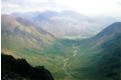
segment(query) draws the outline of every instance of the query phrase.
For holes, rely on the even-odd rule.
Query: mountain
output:
[[[97,25],[95,28],[94,25],[92,30],[92,27],[87,26],[94,21],[92,20],[88,17],[83,15],[80,15],[80,14],[73,11],[64,11],[60,12],[52,11],[45,11],[43,12],[38,12],[22,13],[13,13],[12,15],[19,17],[25,18],[26,19],[37,25],[41,26],[43,28],[48,31],[52,31],[50,32],[57,34],[55,35],[64,36],[75,36],[88,37],[93,35],[97,33],[96,31],[97,29]]]
[[[13,16],[7,15],[2,15],[2,20],[1,18],[2,24],[1,24],[2,40],[2,48],[8,50],[10,50],[17,49],[15,50],[26,49],[24,48],[29,49],[35,48],[38,49],[42,49],[47,46],[52,44],[52,42],[56,39],[55,36],[48,32],[44,30],[40,27],[38,27],[33,24],[27,20]]]
[[[105,41],[113,39],[114,37],[119,35],[120,33],[121,35],[121,30],[120,32],[121,28],[121,22],[118,22],[114,23],[110,25],[101,32],[95,36],[93,37],[93,41],[94,39],[98,41],[103,39]]]
[[[47,70],[42,66],[33,67],[27,63],[27,61],[23,59],[16,59],[9,55],[6,55],[2,54],[1,57],[1,61],[2,61],[1,65],[2,69],[1,68],[2,72],[1,70],[2,74],[2,80],[54,80],[50,72]]]
[[[29,63],[33,66],[38,66],[42,65],[51,72],[55,79],[63,79],[66,75],[63,69],[63,60],[65,56],[70,54],[65,54],[71,51],[68,51],[66,46],[60,43],[61,41],[51,33],[46,31],[40,27],[37,26],[33,24],[29,21],[22,18],[17,17],[9,15],[2,15],[1,22],[2,20],[1,27],[1,38],[2,36],[1,43],[1,52],[8,55],[11,55],[18,59],[18,58],[22,58],[26,59],[28,63]]]
[[[80,53],[78,53],[78,57],[74,58],[76,59],[71,60],[71,63],[74,65],[69,65],[72,67],[67,71],[71,70],[74,72],[71,75],[76,78],[86,80],[120,80],[121,64],[120,66],[121,60],[120,62],[121,56],[120,57],[121,53],[121,22],[117,22],[110,25],[95,36],[89,39],[84,40],[80,41],[77,41],[78,48],[80,49]],[[74,66],[78,64],[80,66]],[[76,74],[78,75],[75,75]]]
[[[56,34],[57,35],[61,36],[61,37],[65,36],[63,37],[73,37],[77,36],[75,37],[85,38],[90,37],[95,35],[103,29],[108,25],[115,22],[120,21],[121,19],[117,18],[112,18],[103,16],[99,17],[100,16],[89,17],[70,10],[65,10],[60,12],[52,11],[51,11],[47,10],[49,11],[39,12],[35,12],[19,13],[12,13],[12,15],[19,17],[25,18],[26,19],[37,25],[38,25],[46,30]]]
[[[120,67],[120,61],[121,55],[120,57],[121,47],[121,22],[117,22],[112,24],[108,26],[96,35],[93,37],[86,39],[78,39],[72,40],[74,39],[68,39],[57,37],[56,37],[51,33],[46,31],[40,27],[33,24],[27,20],[13,16],[7,15],[3,15],[2,18],[1,33],[2,31],[2,53],[12,55],[16,58],[22,58],[26,59],[28,63],[29,63],[33,66],[38,66],[42,65],[51,72],[55,80],[106,80],[121,80],[119,79]],[[48,17],[50,17],[49,14]]]
[[[92,67],[92,65],[90,66],[95,73],[97,72],[99,76],[100,74],[101,78],[102,76],[108,79],[106,79],[106,80],[110,79],[109,80],[113,79],[111,80],[120,80],[121,64],[120,66],[121,60],[120,62],[121,56],[121,22],[116,22],[109,26],[93,38],[98,41],[97,43],[99,47],[100,45],[99,49],[102,49],[102,51],[98,53],[97,57],[100,58],[100,59],[96,61],[93,65]]]

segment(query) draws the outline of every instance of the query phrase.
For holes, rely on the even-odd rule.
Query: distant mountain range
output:
[[[96,34],[104,28],[104,26],[105,26],[114,22],[119,21],[119,20],[111,18],[94,17],[90,17],[82,15],[73,11],[64,11],[60,12],[50,11],[47,11],[43,12],[36,12],[20,13],[13,13],[12,15],[19,17],[25,18],[26,19],[37,25],[38,25],[46,30],[56,34],[56,35],[63,36],[80,36],[81,38],[90,37]]]

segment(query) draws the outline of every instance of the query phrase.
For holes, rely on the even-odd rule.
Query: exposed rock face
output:
[[[1,64],[2,76],[2,80],[54,80],[50,72],[43,67],[44,66],[33,67],[27,63],[25,59],[16,59],[9,55],[3,55],[2,53],[1,60]]]

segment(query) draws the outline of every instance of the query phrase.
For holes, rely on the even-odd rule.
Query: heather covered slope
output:
[[[43,67],[44,66],[33,67],[27,63],[25,59],[16,59],[9,55],[6,55],[2,54],[1,57],[1,62],[2,62],[1,64],[2,80],[54,80],[50,72]]]

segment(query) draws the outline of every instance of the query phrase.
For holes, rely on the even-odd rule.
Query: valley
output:
[[[24,19],[9,15],[3,15],[2,18],[2,31],[1,29],[2,35],[2,53],[14,56],[16,58],[22,58],[26,59],[28,63],[29,63],[33,66],[38,66],[42,65],[43,66],[51,72],[55,80],[120,80],[119,75],[120,77],[120,61],[121,55],[120,57],[121,45],[121,22],[117,22],[110,25],[104,29],[96,35],[90,38],[82,39],[73,39],[63,38],[49,32],[40,27],[38,27],[29,21]]]
[[[70,72],[68,72],[68,68],[72,68],[70,66],[71,62],[68,62],[74,59],[74,57],[75,59],[77,55],[78,57],[78,52],[79,54],[78,49],[74,44],[72,47],[73,52],[72,50],[72,55],[64,59],[64,70],[66,74],[67,74],[70,79],[74,78],[72,77]],[[65,78],[65,80],[66,80],[66,79]]]
[[[1,80],[121,80],[121,0],[1,0],[1,31]]]

